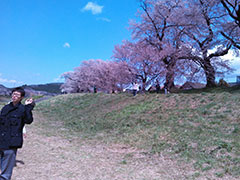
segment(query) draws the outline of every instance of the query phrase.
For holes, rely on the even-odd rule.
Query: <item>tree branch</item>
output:
[[[222,35],[232,43],[232,45],[239,49],[240,49],[240,45],[237,44],[239,43],[236,43],[233,39],[228,36],[223,32],[221,32]]]

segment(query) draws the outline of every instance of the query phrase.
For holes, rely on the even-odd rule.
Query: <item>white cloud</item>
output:
[[[227,74],[225,77],[227,81],[231,82],[235,82],[236,80],[236,76],[239,76],[240,74],[240,58],[233,50],[229,50],[228,54],[224,55],[222,58],[226,60],[229,60],[230,64],[230,67],[236,70],[232,73],[231,74]]]
[[[70,48],[71,47],[69,43],[67,42],[65,43],[64,43],[63,47],[66,48]]]
[[[229,60],[230,62],[230,66],[238,71],[234,72],[237,73],[235,72],[240,73],[240,67],[239,69],[240,65],[240,57],[238,56],[237,55],[233,50],[229,50],[228,54],[227,54],[221,57],[224,58],[222,59]]]
[[[61,76],[58,77],[53,79],[53,82],[63,82],[63,77]]]
[[[8,79],[2,78],[2,74],[0,72],[0,83],[19,83],[15,80],[10,80]]]
[[[92,2],[88,2],[86,6],[82,9],[83,13],[85,11],[91,11],[93,15],[102,13],[102,10],[104,6],[101,6],[97,4]]]
[[[240,60],[240,57],[238,56],[237,55],[234,51],[235,50],[229,50],[228,54],[227,54],[221,57],[224,59],[228,60],[232,60],[237,61],[235,60]]]
[[[107,22],[111,22],[111,20],[107,18],[101,17],[96,19],[98,20]]]

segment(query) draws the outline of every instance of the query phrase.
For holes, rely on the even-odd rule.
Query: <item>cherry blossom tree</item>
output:
[[[191,46],[188,52],[186,50],[184,57],[182,58],[191,60],[199,65],[204,70],[206,79],[207,87],[215,87],[215,80],[217,69],[224,69],[227,71],[231,70],[227,62],[220,57],[226,55],[231,47],[231,44],[226,42],[226,40],[222,39],[220,32],[218,28],[219,22],[223,15],[220,9],[219,3],[209,0],[191,0],[188,4],[182,19],[192,23],[184,27],[184,36],[182,36],[182,40],[186,43]]]
[[[226,20],[223,24],[222,26],[223,30],[221,32],[222,35],[233,44],[233,46],[237,48],[238,49],[240,49],[240,0],[217,0],[218,2],[221,1],[220,2],[226,11],[227,14],[229,15]]]
[[[62,74],[62,76],[65,80],[65,81],[60,88],[61,88],[62,92],[65,93],[76,93],[80,92],[80,90],[78,86],[78,79],[76,77],[78,76],[75,76],[75,72],[73,71],[69,72],[66,72]]]
[[[126,68],[126,66],[123,62],[105,61],[98,59],[97,60],[93,60],[83,61],[81,65],[80,66],[75,68],[73,72],[67,72],[63,74],[64,79],[65,77],[65,82],[62,86],[63,91],[71,93],[74,92],[96,92],[99,90],[105,92],[110,92],[121,91],[124,85],[129,83],[130,75]]]
[[[226,55],[231,47],[231,43],[227,43],[227,41],[222,38],[220,29],[219,29],[224,17],[222,6],[215,1],[207,0],[141,0],[141,6],[142,10],[139,13],[139,22],[132,22],[130,28],[132,31],[132,39],[135,41],[144,41],[158,50],[161,56],[157,59],[165,64],[166,72],[166,82],[168,89],[174,86],[174,80],[177,67],[177,61],[182,59],[189,60],[188,64],[194,63],[204,71],[206,84],[207,87],[211,87],[215,86],[215,79],[217,74],[230,70],[227,62],[221,59],[221,56]],[[221,68],[222,72],[219,71]]]
[[[165,77],[166,85],[170,90],[174,85],[174,70],[179,54],[181,54],[181,43],[180,38],[182,33],[182,29],[178,27],[180,26],[175,16],[178,14],[179,10],[182,6],[183,1],[179,0],[165,0],[159,1],[161,0],[156,1],[152,0],[145,0],[141,2],[141,11],[137,12],[140,20],[138,22],[134,21],[131,22],[130,27],[132,31],[132,39],[140,42],[144,42],[149,45],[157,51],[158,57],[154,60],[164,64],[165,70]],[[163,71],[160,68],[159,71]]]
[[[115,46],[113,58],[118,62],[124,62],[126,63],[126,67],[131,75],[131,79],[132,83],[138,81],[141,85],[143,91],[155,80],[159,78],[164,75],[165,75],[166,71],[164,67],[164,64],[160,61],[158,61],[159,57],[158,50],[152,46],[151,46],[144,41],[140,42],[140,41],[134,43],[129,41],[125,41],[120,45]]]

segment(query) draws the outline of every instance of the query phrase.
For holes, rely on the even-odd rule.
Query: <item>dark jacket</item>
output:
[[[0,149],[2,149],[21,148],[23,143],[23,135],[22,131],[25,124],[31,124],[33,120],[32,111],[34,107],[34,106],[30,104],[28,105],[24,105],[20,103],[15,106],[14,107],[12,103],[9,103],[2,108],[0,116]]]

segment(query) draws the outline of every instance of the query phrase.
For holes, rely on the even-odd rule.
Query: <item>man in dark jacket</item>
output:
[[[23,141],[23,133],[22,131],[25,124],[29,124],[33,122],[32,110],[33,110],[35,104],[32,98],[26,100],[24,106],[21,102],[25,95],[25,92],[23,88],[19,87],[12,90],[12,102],[4,106],[1,111],[0,118],[0,170],[1,168],[0,180],[9,180],[11,179],[13,167],[15,166],[16,156],[17,149],[22,147]]]

